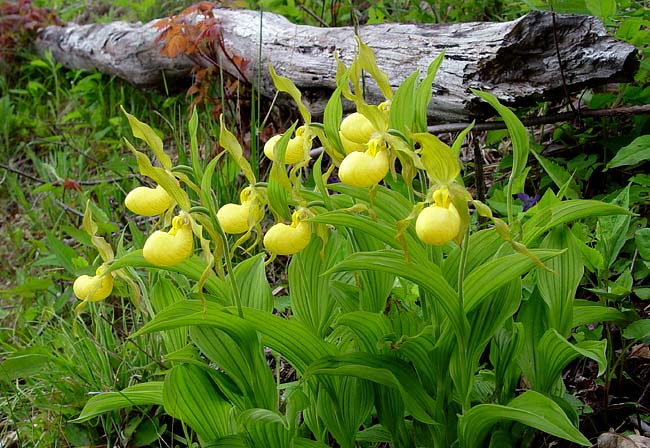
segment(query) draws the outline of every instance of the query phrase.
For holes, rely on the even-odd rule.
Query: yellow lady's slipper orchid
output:
[[[290,255],[301,251],[308,245],[311,240],[311,223],[301,220],[302,212],[298,210],[293,213],[291,226],[283,223],[278,223],[271,227],[266,233],[263,240],[263,244],[268,251],[277,255]]]
[[[340,128],[340,132],[347,140],[361,144],[366,144],[371,138],[376,131],[371,122],[363,115],[357,112],[356,112],[349,115],[342,120]]]
[[[91,302],[96,302],[106,299],[112,292],[114,281],[112,273],[105,273],[106,269],[106,265],[101,265],[96,271],[96,275],[94,276],[83,275],[77,278],[73,284],[73,290],[78,299],[83,300],[87,300]]]
[[[447,187],[442,187],[434,192],[433,196],[434,200],[434,204],[422,210],[419,215],[416,221],[416,232],[421,241],[429,245],[440,246],[455,238],[458,234],[460,230],[461,220],[458,212],[451,201]]]
[[[366,150],[365,144],[354,142],[346,138],[344,134],[339,130],[339,135],[345,154],[349,154],[353,152],[362,152]]]
[[[380,138],[372,138],[368,143],[368,149],[364,152],[353,152],[347,155],[343,160],[339,168],[338,175],[341,181],[347,185],[361,187],[369,187],[378,183],[385,177],[389,169],[389,153],[385,142]]]
[[[255,198],[253,189],[249,187],[243,190],[240,194],[240,204],[229,203],[222,206],[217,213],[217,219],[224,232],[228,234],[237,234],[246,232],[251,228],[251,224],[259,222],[263,216],[263,206],[258,199]]]
[[[296,135],[289,140],[285,153],[284,159],[284,163],[289,164],[295,164],[302,161],[306,158],[306,152],[304,147],[305,143],[305,138],[302,134],[302,132],[298,132],[301,128],[296,131]],[[277,135],[270,138],[266,143],[264,147],[264,153],[266,157],[273,161],[274,160],[274,154],[275,146],[282,136],[281,135]]]
[[[159,230],[155,232],[147,239],[143,248],[143,255],[146,260],[154,265],[164,267],[173,266],[189,258],[193,252],[193,237],[192,226],[189,215],[184,212],[179,215],[174,217],[172,221],[172,229],[168,232]]]
[[[134,213],[143,216],[154,216],[162,214],[173,205],[174,201],[172,197],[167,193],[165,189],[159,185],[155,188],[143,187],[138,187],[130,191],[125,198],[125,206]]]

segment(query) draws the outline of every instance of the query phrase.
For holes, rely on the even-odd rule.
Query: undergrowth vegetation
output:
[[[422,73],[415,73],[393,92],[369,47],[358,41],[358,54],[351,66],[339,66],[336,89],[320,123],[308,112],[288,74],[272,72],[277,92],[294,100],[291,112],[260,99],[244,83],[218,78],[218,70],[197,71],[189,92],[140,91],[120,80],[89,71],[64,70],[51,56],[37,56],[28,44],[38,27],[60,21],[145,20],[177,14],[170,23],[179,24],[190,2],[20,2],[0,4],[0,40],[12,51],[0,53],[0,306],[0,446],[205,446],[306,447],[589,446],[611,428],[622,434],[645,433],[648,427],[650,256],[649,203],[650,113],[586,118],[570,123],[525,128],[519,119],[562,107],[551,102],[514,113],[487,92],[472,92],[491,105],[508,129],[435,136],[427,132],[426,108],[441,55]],[[595,109],[650,105],[648,51],[650,15],[641,2],[462,2],[282,2],[267,0],[256,2],[223,2],[224,7],[263,8],[304,24],[341,26],[390,21],[438,22],[512,19],[535,7],[599,15],[613,35],[637,45],[643,58],[634,82],[587,91],[569,100],[575,106]],[[362,76],[374,78],[386,101],[368,105],[361,93]],[[166,51],[210,55],[189,39]],[[342,97],[355,105],[356,113],[342,114]]]

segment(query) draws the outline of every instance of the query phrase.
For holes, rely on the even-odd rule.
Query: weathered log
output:
[[[415,68],[425,72],[429,63],[443,50],[447,53],[433,85],[434,93],[428,112],[433,120],[456,120],[485,113],[485,105],[470,93],[469,88],[490,91],[506,104],[520,105],[564,95],[565,89],[572,92],[585,88],[630,79],[638,65],[637,52],[633,46],[610,37],[598,18],[587,16],[552,14],[543,12],[532,12],[521,18],[505,23],[415,24],[384,24],[359,27],[359,36],[376,52],[378,64],[397,87]],[[246,10],[214,9],[214,15],[220,20],[226,50],[230,56],[238,56],[250,62],[242,72],[247,80],[256,80],[261,69],[260,92],[271,98],[275,92],[267,67],[271,63],[278,73],[294,80],[315,115],[321,114],[327,99],[335,87],[335,51],[347,65],[355,54],[354,28],[350,27],[320,28],[293,24],[280,15]],[[161,44],[155,42],[159,34],[153,21],[146,24],[117,22],[105,24],[56,26],[45,27],[38,35],[37,46],[41,52],[51,51],[56,61],[69,68],[85,69],[92,68],[121,77],[138,86],[149,87],[161,84],[163,72],[168,80],[188,75],[194,63],[185,57],[170,59],[160,54]],[[373,82],[367,84],[367,100],[379,103],[383,98]],[[222,56],[224,71],[241,78],[234,66]],[[560,59],[562,64],[565,86],[560,71]]]

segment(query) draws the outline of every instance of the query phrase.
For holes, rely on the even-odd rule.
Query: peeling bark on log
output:
[[[610,37],[599,20],[594,17],[556,14],[554,33],[551,13],[532,12],[521,18],[505,23],[415,24],[389,24],[360,26],[360,38],[376,52],[378,64],[396,86],[418,67],[424,73],[431,60],[445,49],[446,55],[433,85],[434,96],[428,110],[430,117],[436,121],[455,120],[489,113],[489,108],[470,93],[469,88],[490,91],[506,104],[520,105],[564,95],[554,35],[558,38],[558,47],[568,91],[574,92],[583,88],[631,79],[638,65],[637,52],[633,46]],[[213,14],[220,20],[227,52],[250,61],[244,72],[247,80],[258,80],[257,70],[261,69],[261,83],[258,87],[263,95],[271,98],[275,92],[267,67],[271,63],[278,73],[291,79],[303,93],[303,97],[315,115],[320,115],[335,85],[335,50],[347,65],[355,54],[354,30],[350,27],[324,28],[296,25],[279,15],[264,12],[260,31],[260,13],[248,10],[216,9]],[[105,73],[116,75],[140,87],[152,87],[161,84],[163,71],[168,80],[187,76],[193,64],[188,58],[171,59],[160,55],[161,44],[154,43],[159,32],[152,24],[114,22],[109,24],[50,26],[40,31],[37,42],[40,52],[51,51],[56,61],[69,68],[86,69],[95,68]],[[378,104],[383,98],[373,82],[367,83],[367,101]],[[238,70],[226,61],[222,69],[239,78]],[[262,39],[260,60],[260,35]]]

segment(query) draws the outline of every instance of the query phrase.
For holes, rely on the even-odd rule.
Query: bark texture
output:
[[[554,22],[550,12],[532,12],[517,20],[501,23],[424,24],[389,24],[360,26],[359,37],[376,52],[378,64],[397,87],[415,68],[425,72],[429,63],[443,50],[447,52],[433,85],[434,94],[429,109],[430,117],[437,121],[455,120],[483,114],[490,110],[469,92],[470,88],[490,91],[506,104],[520,105],[563,95],[565,90],[560,70],[560,59],[568,91],[630,79],[638,66],[637,52],[633,46],[613,39],[596,17],[556,14]],[[315,115],[321,115],[330,93],[335,89],[335,51],[347,65],[356,53],[353,27],[324,28],[296,25],[279,15],[246,10],[218,9],[214,11],[221,23],[226,51],[250,62],[243,73],[247,81],[261,79],[259,88],[263,95],[271,97],[276,93],[267,69],[271,63],[278,73],[292,79]],[[168,81],[188,75],[193,63],[187,58],[170,59],[160,55],[161,44],[154,43],[159,32],[152,24],[115,22],[106,24],[53,26],[41,30],[36,43],[40,51],[51,51],[58,62],[69,68],[92,68],[121,77],[138,86],[151,87],[161,84],[163,72]],[[380,102],[383,98],[373,82],[367,82],[367,98],[369,102]],[[223,69],[234,76],[242,77],[224,56]]]

